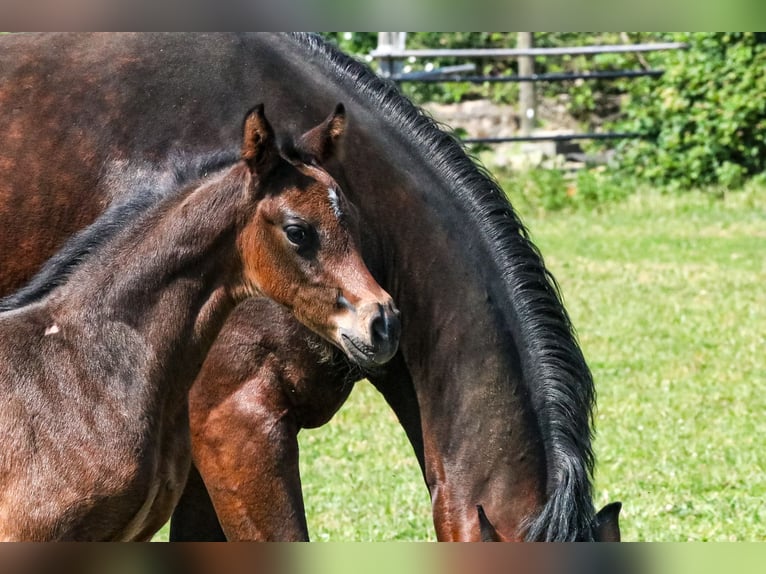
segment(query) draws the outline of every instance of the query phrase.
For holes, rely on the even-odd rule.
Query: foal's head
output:
[[[249,173],[248,189],[258,205],[238,236],[238,245],[244,268],[245,284],[252,292],[264,294],[289,308],[301,322],[339,347],[353,360],[363,366],[382,364],[393,356],[398,346],[400,329],[397,311],[389,294],[374,280],[358,252],[349,221],[348,212],[350,208],[337,183],[319,164],[331,157],[345,128],[344,108],[340,103],[332,115],[301,138],[291,157],[279,151],[272,128],[264,115],[262,104],[250,112],[245,119],[242,152],[242,159]]]

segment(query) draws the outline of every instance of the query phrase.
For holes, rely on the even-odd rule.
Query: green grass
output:
[[[766,540],[766,451],[763,447],[766,425],[766,192],[753,189],[721,199],[700,192],[684,196],[638,195],[598,213],[564,213],[529,221],[534,237],[560,284],[598,388],[597,441],[598,468],[597,473],[598,501],[623,500],[622,522],[624,539],[660,541],[713,540]]]
[[[373,386],[365,381],[358,383],[349,400],[329,424],[316,429],[302,431],[299,436],[301,451],[301,470],[309,529],[312,540],[347,540],[370,541],[411,540],[435,540],[430,510],[430,498],[411,447],[391,410]]]
[[[573,210],[548,213],[533,211],[524,218],[559,283],[597,385],[597,505],[618,499],[625,503],[621,520],[624,540],[676,541],[695,540],[766,540],[766,342],[766,190],[753,188],[723,198],[698,191],[681,196],[642,193],[595,211]],[[339,414],[326,427],[301,432],[301,465],[309,524],[312,540],[434,540],[428,496],[409,444],[387,406],[369,384],[361,382]],[[523,200],[511,198],[523,213]]]

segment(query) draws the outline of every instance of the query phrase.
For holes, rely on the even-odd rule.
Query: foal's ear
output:
[[[621,538],[619,523],[619,514],[622,504],[619,502],[614,502],[605,506],[597,513],[593,530],[595,540],[601,542],[620,542]]]
[[[322,163],[328,160],[337,154],[339,145],[346,128],[346,121],[345,108],[342,103],[338,103],[333,112],[321,123],[308,131],[301,136],[298,141],[298,148],[302,151],[316,158]]]
[[[247,113],[244,122],[241,156],[250,168],[251,173],[261,178],[275,167],[279,159],[279,153],[274,132],[264,113],[264,104],[259,104]]]

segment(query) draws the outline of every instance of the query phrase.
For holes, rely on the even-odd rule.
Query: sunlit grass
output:
[[[358,384],[340,413],[327,425],[318,429],[302,431],[299,436],[301,448],[301,469],[309,527],[312,540],[353,540],[374,541],[397,540],[435,540],[430,511],[430,499],[415,457],[403,431],[389,407],[372,385],[365,381]]]
[[[682,197],[642,194],[597,213],[559,214],[529,221],[534,237],[560,283],[599,391],[596,447],[599,461],[597,479],[600,503],[617,499],[625,503],[622,522],[624,538],[631,540],[683,541],[688,540],[766,540],[764,497],[766,493],[766,449],[762,448],[766,427],[766,248],[766,192],[755,190],[721,200],[699,192]]]

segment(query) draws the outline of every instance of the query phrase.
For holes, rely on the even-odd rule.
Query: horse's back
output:
[[[252,86],[259,83],[269,58],[271,37],[257,35],[95,34],[12,34],[0,38],[0,180],[0,296],[20,286],[68,237],[95,219],[115,198],[110,195],[116,187],[107,185],[116,168],[129,161],[156,162],[176,150],[193,151],[237,147],[243,113],[258,102]]]
[[[0,127],[12,137],[12,144],[21,144],[24,139],[34,139],[45,146],[37,149],[41,155],[71,157],[73,150],[82,159],[94,159],[145,156],[162,159],[177,145],[219,149],[222,143],[238,144],[244,111],[258,103],[253,88],[271,76],[275,37],[257,34],[80,34],[25,35],[0,39],[0,98]],[[85,142],[71,150],[61,148],[60,136],[73,145],[83,138]],[[15,148],[6,141],[3,152],[9,155]],[[44,138],[52,134],[58,137],[45,143]]]

